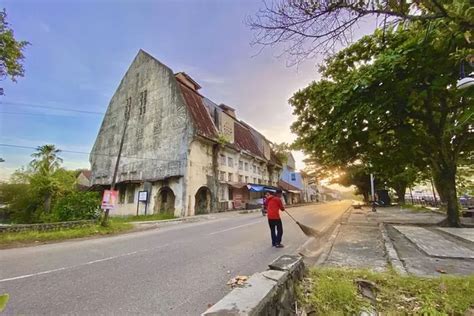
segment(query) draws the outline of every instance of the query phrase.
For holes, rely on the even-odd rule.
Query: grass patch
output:
[[[133,228],[132,224],[121,222],[117,222],[111,219],[110,225],[106,227],[103,227],[98,224],[88,226],[73,228],[50,231],[29,231],[5,233],[0,234],[0,247],[3,247],[16,244],[32,243],[37,242],[55,241],[99,235],[104,235],[115,234],[129,230]]]
[[[441,210],[436,210],[430,209],[420,205],[404,204],[400,206],[403,209],[407,209],[414,212],[423,212],[427,213],[430,212],[442,214],[445,214],[445,212]]]
[[[139,221],[148,221],[165,220],[177,218],[174,215],[170,214],[151,214],[153,215],[148,215],[128,216],[118,216],[112,217],[112,221],[119,223],[117,222],[125,223]]]
[[[425,278],[412,276],[402,277],[393,272],[377,273],[364,270],[360,270],[329,268],[311,268],[308,276],[298,289],[299,302],[306,307],[306,312],[315,311],[317,315],[327,315],[356,314],[370,306],[371,302],[360,294],[355,279],[361,279],[368,280],[376,284],[377,288],[375,309],[385,314],[454,315],[463,315],[474,302],[474,275],[462,277],[444,276],[437,278]]]

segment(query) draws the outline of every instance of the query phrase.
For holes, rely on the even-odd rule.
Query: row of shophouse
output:
[[[235,110],[230,106],[215,103],[200,93],[200,85],[186,73],[175,73],[168,67],[141,49],[127,71],[109,104],[90,157],[91,172],[88,176],[93,189],[105,189],[110,187],[119,150],[121,155],[117,171],[116,186],[119,192],[119,203],[112,213],[118,215],[140,214],[165,212],[180,216],[187,216],[231,209],[256,207],[261,203],[264,189],[283,189],[286,204],[291,204],[318,200],[317,188],[310,185],[304,174],[296,172],[292,155],[285,164],[277,158],[270,141],[248,124],[238,119]],[[148,192],[146,201],[138,202],[139,192]]]

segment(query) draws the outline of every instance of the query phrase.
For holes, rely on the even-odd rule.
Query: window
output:
[[[225,193],[225,188],[224,186],[220,186],[219,189],[220,196],[220,200],[222,201],[226,200]]]
[[[232,173],[228,173],[228,181],[231,182],[233,181],[233,174]]]
[[[253,173],[256,173],[256,165],[253,165]]]
[[[226,173],[222,171],[220,171],[219,180],[224,181],[225,181],[225,177]]]
[[[249,171],[249,165],[246,161],[244,165],[245,167],[245,171]]]
[[[232,157],[228,157],[228,165],[229,167],[233,167],[233,158]]]
[[[259,167],[257,167],[257,172],[260,176],[261,172],[261,168]]]
[[[253,184],[254,182],[256,185],[257,181],[257,180],[254,176],[253,180]]]
[[[125,198],[126,192],[125,187],[121,186],[119,188],[119,204],[121,204],[125,203]]]
[[[144,115],[146,112],[147,94],[147,90],[144,90],[144,91],[140,93],[140,102],[139,115]]]
[[[249,179],[249,177],[247,176],[245,176],[245,183],[248,183]]]
[[[220,164],[222,165],[226,165],[226,156],[224,155],[220,155]]]
[[[262,184],[262,181],[259,177],[258,182],[258,184]]]
[[[291,181],[296,181],[296,173],[291,173]]]
[[[239,177],[239,182],[243,182],[243,177],[244,176],[240,175],[239,175],[238,179]]]
[[[134,186],[130,186],[127,190],[127,202],[130,203],[134,203],[135,192],[135,188]]]
[[[243,170],[243,161],[240,160],[239,163],[239,170]]]
[[[128,97],[126,100],[125,112],[125,116],[128,117],[130,115],[131,109],[131,105],[132,101],[131,97]]]

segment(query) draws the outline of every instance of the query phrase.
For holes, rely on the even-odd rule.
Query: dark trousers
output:
[[[281,242],[283,234],[283,228],[281,219],[268,219],[268,222],[270,227],[272,243],[273,246],[279,245]]]

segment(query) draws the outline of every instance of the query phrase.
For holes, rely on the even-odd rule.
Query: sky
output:
[[[218,104],[223,103],[235,108],[238,117],[253,126],[273,142],[291,142],[296,138],[289,130],[294,118],[288,100],[295,92],[320,78],[316,68],[321,59],[306,60],[297,67],[289,67],[280,47],[262,49],[250,45],[254,34],[245,23],[246,18],[255,14],[263,4],[256,0],[185,0],[169,1],[83,0],[67,1],[5,0],[1,2],[7,11],[7,20],[14,30],[16,39],[30,41],[24,53],[25,76],[14,83],[7,80],[0,82],[6,94],[0,98],[0,144],[29,147],[35,147],[46,144],[54,144],[60,149],[79,153],[61,153],[66,169],[90,168],[87,155],[91,150],[108,104],[119,83],[139,49],[143,49],[176,72],[185,71],[202,86],[200,92]],[[0,180],[6,180],[13,171],[28,164],[35,149],[0,146],[0,156],[6,161],[0,164]],[[297,168],[303,168],[303,153],[294,152]],[[61,111],[53,108],[66,108],[74,111]]]

